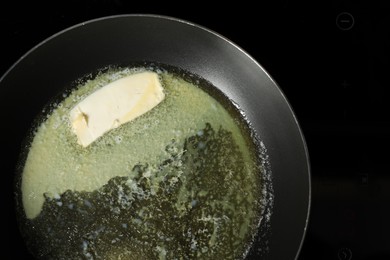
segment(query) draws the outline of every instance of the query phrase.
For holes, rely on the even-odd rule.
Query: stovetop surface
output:
[[[390,10],[384,1],[329,1],[322,3],[315,1],[274,1],[264,4],[261,8],[248,5],[236,6],[226,6],[217,9],[194,2],[182,7],[180,11],[166,4],[134,4],[119,0],[87,0],[83,1],[56,1],[50,4],[12,2],[9,7],[0,9],[0,22],[2,45],[0,49],[0,74],[4,73],[20,56],[47,37],[72,25],[91,19],[103,16],[128,13],[148,13],[172,16],[191,21],[209,28],[232,40],[257,60],[277,82],[293,107],[306,139],[310,155],[312,179],[312,202],[309,226],[299,259],[390,259],[390,253],[390,151],[390,119],[389,112],[390,84],[387,76],[390,68]],[[24,256],[24,249],[14,251],[9,245],[5,252],[14,258]],[[4,192],[13,193],[10,180]],[[11,217],[9,226],[17,225]],[[21,242],[19,237],[9,243]],[[6,211],[13,210],[10,204]]]

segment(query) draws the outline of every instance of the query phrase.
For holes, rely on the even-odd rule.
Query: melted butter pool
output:
[[[23,226],[30,247],[34,254],[45,259],[185,259],[232,259],[241,258],[247,250],[260,219],[260,171],[254,145],[250,143],[250,133],[244,131],[242,120],[232,117],[223,105],[197,86],[167,72],[159,73],[166,97],[157,107],[140,117],[109,132],[86,148],[80,146],[71,130],[68,118],[69,110],[91,92],[118,78],[131,74],[133,70],[109,71],[85,83],[63,100],[49,115],[37,129],[31,144],[22,174],[21,187],[23,208],[27,218]]]

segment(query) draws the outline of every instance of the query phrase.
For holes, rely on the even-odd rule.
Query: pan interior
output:
[[[20,173],[20,189],[22,201],[18,210],[23,219],[21,227],[31,250],[36,256],[75,258],[79,257],[113,259],[129,256],[152,259],[178,257],[199,257],[214,259],[245,257],[256,234],[265,206],[266,189],[262,175],[266,177],[267,163],[264,148],[247,121],[243,112],[221,92],[204,79],[178,68],[161,64],[153,65],[147,63],[132,69],[121,67],[108,67],[79,81],[75,89],[66,90],[43,110],[31,135],[30,144],[25,152],[27,156]],[[80,147],[70,130],[67,114],[74,105],[95,90],[115,79],[144,70],[157,72],[165,89],[166,99],[154,110],[130,123],[111,131],[86,149]]]

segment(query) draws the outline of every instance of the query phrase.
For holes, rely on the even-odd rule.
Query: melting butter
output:
[[[153,72],[140,72],[114,81],[92,93],[79,103],[71,110],[69,115],[73,131],[76,134],[79,144],[86,147],[107,132],[142,115],[155,107],[163,100],[165,96],[157,74]]]

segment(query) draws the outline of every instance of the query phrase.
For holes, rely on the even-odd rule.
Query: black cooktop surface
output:
[[[4,73],[17,59],[34,46],[51,35],[72,25],[95,18],[109,15],[131,13],[146,13],[166,15],[184,19],[207,27],[225,36],[237,44],[256,59],[278,83],[293,107],[306,139],[311,159],[312,177],[312,205],[309,225],[299,259],[390,259],[390,119],[390,84],[387,76],[390,65],[390,10],[384,1],[361,1],[336,0],[320,3],[316,1],[269,1],[260,3],[261,7],[246,5],[223,6],[216,8],[194,2],[184,3],[178,8],[162,3],[135,3],[119,0],[87,0],[83,1],[62,1],[45,4],[35,1],[25,4],[18,1],[10,3],[9,7],[0,9],[0,22],[2,44],[0,50],[0,74]],[[14,249],[13,245],[21,244],[20,235],[7,239],[3,253],[10,259],[26,259],[25,248]],[[17,232],[12,203],[8,199],[3,213],[10,217],[6,223],[9,233]],[[5,198],[10,198],[12,193],[12,178],[6,178]]]

